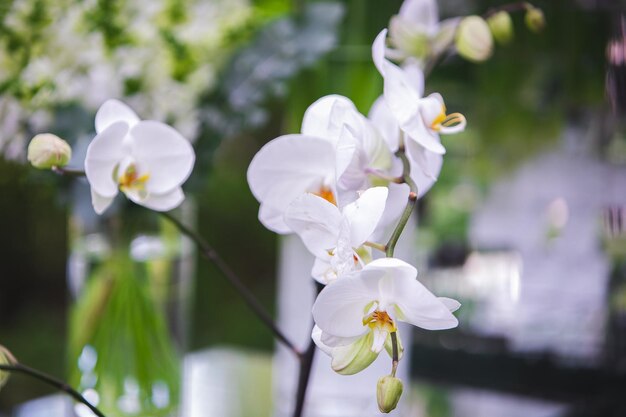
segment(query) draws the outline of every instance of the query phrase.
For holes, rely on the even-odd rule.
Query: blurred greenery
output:
[[[464,241],[468,217],[495,178],[507,175],[527,159],[556,145],[565,122],[580,111],[601,110],[604,105],[604,52],[612,17],[607,10],[582,10],[569,0],[536,1],[545,11],[548,25],[542,34],[533,34],[524,27],[522,15],[514,15],[515,38],[507,47],[498,46],[492,59],[484,64],[472,64],[455,57],[448,58],[428,79],[427,92],[442,92],[449,110],[463,112],[469,122],[466,133],[442,139],[448,151],[440,180],[420,205],[425,227],[421,233],[433,237],[425,240],[434,247],[447,240]],[[331,93],[347,95],[364,114],[382,90],[382,82],[369,57],[371,41],[398,9],[402,1],[344,0],[344,16],[340,24],[339,45],[329,55],[303,66],[283,79],[285,94],[271,94],[262,100],[249,99],[266,113],[261,124],[244,124],[224,141],[207,127],[199,141],[210,151],[199,155],[210,168],[204,180],[195,185],[199,231],[209,240],[268,308],[274,308],[276,237],[257,221],[258,206],[248,188],[245,175],[250,159],[263,144],[282,133],[298,131],[305,109],[319,97]],[[16,163],[0,161],[0,254],[0,278],[0,342],[8,346],[24,362],[58,375],[63,375],[66,307],[65,299],[66,213],[57,196],[58,181],[47,179]],[[224,344],[233,344],[270,351],[274,340],[211,264],[198,261],[191,349]],[[44,387],[16,377],[0,394],[0,410],[46,392]],[[292,10],[293,3],[285,0],[254,1],[256,17],[264,24]],[[505,1],[478,0],[464,3],[463,9],[478,13]],[[432,415],[444,415],[448,405],[432,392]],[[246,28],[246,36],[233,33],[244,49],[262,24]],[[454,15],[458,1],[440,0],[443,15]],[[224,98],[228,90],[204,95],[204,103]],[[233,68],[227,65],[223,80]]]

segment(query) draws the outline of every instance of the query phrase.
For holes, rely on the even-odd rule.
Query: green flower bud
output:
[[[17,361],[9,351],[4,346],[0,345],[0,365],[13,365],[17,363]],[[0,370],[0,389],[5,385],[9,378],[10,372]]]
[[[478,16],[468,16],[461,21],[457,30],[455,42],[458,53],[463,57],[471,61],[478,62],[484,61],[491,56],[493,49],[493,38],[487,22],[482,18]]]
[[[500,11],[490,16],[487,20],[488,25],[495,40],[500,44],[508,44],[512,40],[513,36],[513,25],[512,20],[509,13],[505,11]]]
[[[342,375],[352,375],[357,373],[368,367],[378,356],[378,353],[372,352],[371,347],[373,343],[373,332],[369,332],[366,336],[351,344],[335,348],[333,354],[331,366],[334,371]]]
[[[529,5],[525,17],[525,22],[528,28],[532,31],[537,33],[542,31],[546,24],[545,17],[542,10],[533,6]]]
[[[389,375],[390,376],[385,376],[379,379],[377,386],[377,399],[379,410],[383,413],[388,413],[395,409],[403,392],[403,385],[401,380],[393,376]]]
[[[31,141],[28,147],[27,157],[29,161],[35,168],[42,169],[49,169],[53,167],[62,167],[66,165],[71,158],[72,151],[67,142],[53,134],[47,133],[36,135]]]

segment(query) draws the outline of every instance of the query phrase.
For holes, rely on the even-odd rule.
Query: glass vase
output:
[[[174,225],[158,214],[120,198],[101,216],[96,215],[84,190],[80,190],[81,197],[76,199],[69,221],[71,246],[68,267],[69,288],[72,298],[69,321],[69,382],[109,417],[167,417],[177,415],[181,394],[181,364],[189,327],[188,312],[190,307],[194,260],[192,243],[180,234]],[[188,225],[193,215],[192,203],[187,202],[173,213]],[[82,405],[77,405],[76,412],[79,416],[92,414]]]

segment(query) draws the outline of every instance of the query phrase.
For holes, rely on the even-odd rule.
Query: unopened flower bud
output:
[[[493,49],[493,38],[487,22],[482,18],[478,16],[468,16],[461,21],[457,30],[456,37],[456,47],[459,54],[463,57],[471,61],[478,62],[486,60],[491,56]]]
[[[55,135],[48,133],[36,135],[31,141],[28,147],[27,157],[29,161],[35,168],[42,169],[49,169],[53,167],[63,167],[70,161],[72,152],[71,148],[67,142]]]
[[[13,365],[17,363],[17,361],[9,351],[4,346],[0,345],[0,365]],[[0,390],[4,386],[9,378],[11,372],[0,370]]]
[[[546,22],[545,21],[545,17],[542,10],[536,7],[529,5],[526,12],[525,18],[525,22],[528,28],[532,31],[536,33],[542,31],[545,26]]]
[[[379,410],[383,413],[388,413],[395,409],[403,392],[403,385],[401,380],[393,376],[389,375],[379,379],[377,386],[377,399]]]
[[[494,38],[499,44],[508,44],[513,37],[513,25],[512,20],[509,13],[505,11],[500,11],[487,18],[487,22]]]

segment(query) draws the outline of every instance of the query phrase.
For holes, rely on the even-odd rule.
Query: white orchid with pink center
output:
[[[89,145],[85,160],[85,173],[91,187],[92,201],[95,211],[101,215],[110,205],[120,190],[131,200],[136,203],[157,211],[168,211],[180,205],[185,198],[181,186],[191,174],[195,159],[193,148],[190,143],[173,128],[163,123],[149,120],[141,121],[134,111],[120,101],[108,100],[98,110],[95,120],[96,136]]]
[[[346,365],[350,357],[361,355],[360,349],[366,348],[377,355],[389,341],[390,335],[398,332],[398,322],[405,322],[429,330],[440,330],[454,328],[459,324],[452,312],[460,308],[460,303],[455,300],[435,296],[417,280],[417,269],[405,262],[395,258],[378,259],[326,286],[319,295],[313,307],[313,317],[317,327],[314,339],[320,348],[333,357],[333,363]],[[347,349],[351,344],[359,349]],[[363,346],[364,339],[369,343]],[[369,359],[372,355],[364,355]]]
[[[367,248],[362,247],[373,233],[383,214],[388,191],[386,187],[375,187],[364,191],[358,199],[341,209],[322,198],[309,193],[303,195],[296,199],[288,208],[285,213],[285,221],[294,232],[299,235],[306,247],[316,258],[312,273],[313,278],[321,283],[326,284],[339,278],[345,274],[362,267],[368,259],[362,259],[362,254],[368,254]]]

